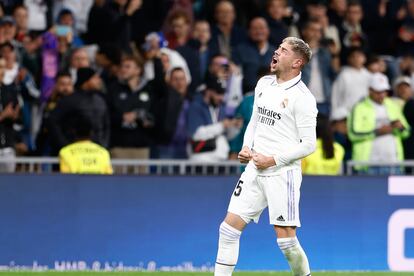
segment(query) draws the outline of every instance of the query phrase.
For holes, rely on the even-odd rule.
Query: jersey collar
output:
[[[280,84],[277,83],[277,79],[275,75],[275,78],[273,82],[272,85],[274,85],[285,90],[287,90],[293,87],[301,81],[301,72],[299,72],[299,74],[297,76],[290,80],[282,83]]]

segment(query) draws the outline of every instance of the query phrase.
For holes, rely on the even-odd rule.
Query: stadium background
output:
[[[165,269],[178,270],[211,270],[215,259],[219,224],[224,216],[229,197],[237,180],[237,176],[184,177],[156,176],[69,176],[61,175],[5,174],[0,176],[0,270],[42,270],[46,268],[60,270],[114,270],[118,269],[149,270]],[[308,254],[313,270],[373,270],[414,271],[414,177],[390,178],[386,176],[356,177],[306,177],[303,182],[301,209],[303,226],[299,231],[300,240]],[[287,264],[277,247],[273,231],[268,222],[267,213],[264,213],[259,224],[250,226],[242,236],[241,252],[238,270],[288,270]],[[145,3],[150,12],[139,12],[132,22],[140,28],[133,34],[138,46],[142,44],[146,33],[160,29],[168,10],[161,3],[174,2],[150,0]],[[237,21],[246,28],[248,18],[242,13],[253,14],[258,11],[237,7],[238,14]],[[374,39],[385,38],[396,33],[374,26]],[[375,0],[362,1],[367,15],[372,15]],[[390,1],[393,14],[405,0]],[[307,1],[288,1],[295,3],[300,13]],[[16,2],[43,2],[2,0],[4,5]],[[383,43],[370,43],[377,48],[382,49]],[[209,11],[201,11],[212,18],[212,6]],[[237,3],[253,3],[266,1],[237,1]],[[48,14],[49,21],[53,21],[50,10]],[[48,5],[57,1],[45,0]],[[391,54],[395,54],[396,48],[392,48]],[[198,2],[214,3],[210,0]],[[11,7],[5,12],[11,13]]]

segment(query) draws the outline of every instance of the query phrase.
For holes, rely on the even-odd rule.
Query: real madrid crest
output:
[[[280,103],[282,104],[280,104],[282,108],[286,108],[288,105],[288,99],[286,98]]]

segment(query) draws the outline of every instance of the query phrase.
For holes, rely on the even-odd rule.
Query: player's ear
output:
[[[303,65],[303,60],[298,58],[296,60],[295,58],[292,64],[292,66],[294,69],[301,68]]]

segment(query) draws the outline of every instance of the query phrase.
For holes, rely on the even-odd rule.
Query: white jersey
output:
[[[315,98],[306,86],[301,80],[301,74],[288,81],[278,84],[275,75],[262,77],[258,82],[255,91],[255,96],[252,116],[245,133],[243,145],[248,147],[257,152],[267,156],[274,156],[277,165],[264,170],[258,170],[258,175],[266,175],[279,174],[290,169],[300,169],[301,166],[300,159],[309,154],[305,149],[301,151],[301,139],[298,132],[298,128],[316,128],[316,121],[317,111]],[[286,162],[278,162],[278,157],[289,156],[289,158],[285,158]],[[247,165],[255,167],[252,161]],[[295,154],[290,154],[295,150]]]

